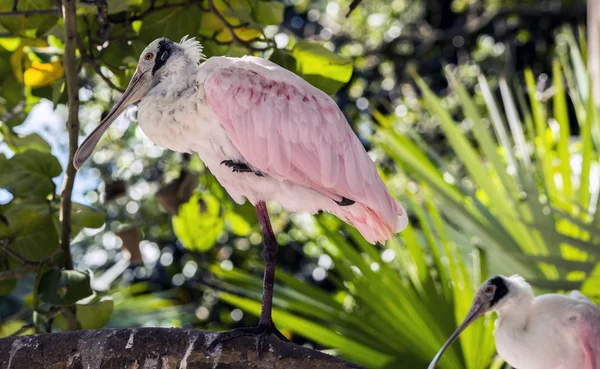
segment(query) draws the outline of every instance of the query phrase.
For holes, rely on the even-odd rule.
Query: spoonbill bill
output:
[[[258,327],[237,329],[220,335],[213,344],[240,336],[255,336],[260,353],[264,338],[272,334],[285,339],[275,326],[271,316],[275,266],[278,246],[270,222],[265,201],[275,201],[288,210],[315,213],[321,210],[332,213],[355,228],[371,243],[386,241],[406,227],[408,220],[405,210],[391,195],[378,174],[374,164],[333,99],[295,74],[265,59],[249,56],[240,58],[216,57],[204,59],[200,42],[186,36],[178,44],[164,37],[151,42],[141,54],[135,73],[121,98],[99,125],[83,142],[74,156],[74,166],[79,169],[89,157],[102,135],[128,105],[138,102],[138,118],[141,129],[156,144],[175,151],[197,153],[235,202],[242,204],[247,199],[255,206],[263,236],[265,269],[263,287],[262,310]]]
[[[578,291],[572,291],[570,295],[548,294],[535,296],[530,285],[520,276],[505,277],[498,275],[485,282],[476,295],[473,303],[465,319],[436,355],[427,369],[434,369],[442,354],[467,326],[488,311],[495,311],[498,315],[495,332],[496,349],[501,358],[516,369],[600,369],[600,308]]]

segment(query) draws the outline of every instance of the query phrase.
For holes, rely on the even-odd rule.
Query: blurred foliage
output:
[[[355,230],[329,215],[289,214],[275,203],[268,206],[280,246],[274,316],[276,324],[293,342],[327,350],[370,368],[424,368],[464,315],[479,284],[490,275],[521,273],[541,291],[560,291],[575,288],[600,301],[597,262],[600,238],[597,220],[600,132],[596,109],[588,99],[590,86],[585,66],[585,43],[577,26],[585,20],[585,0],[538,1],[478,0],[363,1],[348,18],[344,17],[351,1],[179,0],[83,1],[77,3],[77,57],[82,137],[90,133],[131,79],[141,50],[156,37],[168,37],[176,42],[187,33],[203,42],[205,56],[252,54],[269,58],[334,96],[377,164],[387,184],[411,213],[410,227],[386,245],[369,246]],[[134,108],[126,112],[111,128],[77,178],[71,228],[74,271],[61,270],[65,256],[60,250],[59,190],[65,161],[66,89],[63,64],[64,23],[53,0],[18,0],[18,15],[12,15],[14,0],[0,0],[0,336],[68,329],[67,317],[75,310],[79,328],[154,326],[193,327],[218,330],[255,324],[260,307],[262,273],[261,234],[252,205],[235,205],[196,155],[172,153],[152,144],[135,124]],[[443,358],[440,368],[500,368],[503,364],[494,354],[492,318],[488,317],[469,328]]]

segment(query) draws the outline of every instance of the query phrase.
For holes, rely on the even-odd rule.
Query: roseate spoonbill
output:
[[[534,295],[530,285],[520,276],[505,277],[498,275],[485,282],[476,295],[473,303],[465,319],[440,350],[427,369],[433,369],[443,353],[467,326],[488,311],[495,311],[498,315],[495,332],[496,347],[500,357],[515,369],[600,369],[600,308],[578,291],[572,291],[569,296],[556,294]]]
[[[265,268],[262,307],[259,326],[255,328],[243,328],[221,334],[215,343],[242,335],[258,337],[259,352],[265,336],[274,334],[281,339],[286,339],[275,327],[271,315],[277,245],[267,212],[266,201],[275,201],[290,211],[304,211],[312,213],[322,210],[332,213],[358,229],[368,242],[385,241],[406,227],[408,220],[405,210],[389,193],[370,158],[333,99],[298,76],[265,59],[249,56],[240,58],[214,57],[204,60],[201,43],[186,36],[178,44],[164,38],[156,39],[142,52],[135,73],[122,97],[96,129],[85,139],[75,154],[74,164],[78,169],[85,162],[108,127],[129,105],[139,101],[138,118],[141,129],[156,144],[178,152],[196,152],[233,199],[240,204],[247,199],[255,206],[263,235]]]

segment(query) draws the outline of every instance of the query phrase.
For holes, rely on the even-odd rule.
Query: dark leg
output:
[[[250,328],[240,328],[230,331],[222,333],[209,346],[208,350],[211,351],[219,344],[225,341],[242,336],[255,336],[257,341],[256,343],[259,359],[263,350],[264,339],[271,335],[276,335],[280,340],[288,341],[284,335],[276,328],[272,319],[272,304],[274,287],[276,260],[278,249],[278,245],[274,234],[271,225],[265,202],[260,200],[255,206],[257,213],[263,236],[264,246],[264,258],[265,268],[263,284],[263,288],[262,307],[258,326]]]

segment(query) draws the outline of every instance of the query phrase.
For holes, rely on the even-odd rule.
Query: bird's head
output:
[[[466,329],[469,325],[489,311],[499,311],[521,297],[529,296],[533,295],[530,285],[520,276],[516,275],[510,277],[500,276],[492,277],[482,284],[476,295],[467,315],[463,321],[442,347],[427,369],[433,369],[445,351],[458,337],[462,331]]]
[[[76,152],[74,158],[73,163],[76,168],[80,168],[89,157],[103,134],[114,120],[130,105],[139,101],[155,86],[164,78],[172,73],[185,72],[186,67],[197,64],[204,57],[201,44],[193,38],[185,36],[178,44],[166,38],[159,38],[150,43],[141,54],[134,74],[127,88],[120,99],[113,107],[97,128],[86,138]]]

